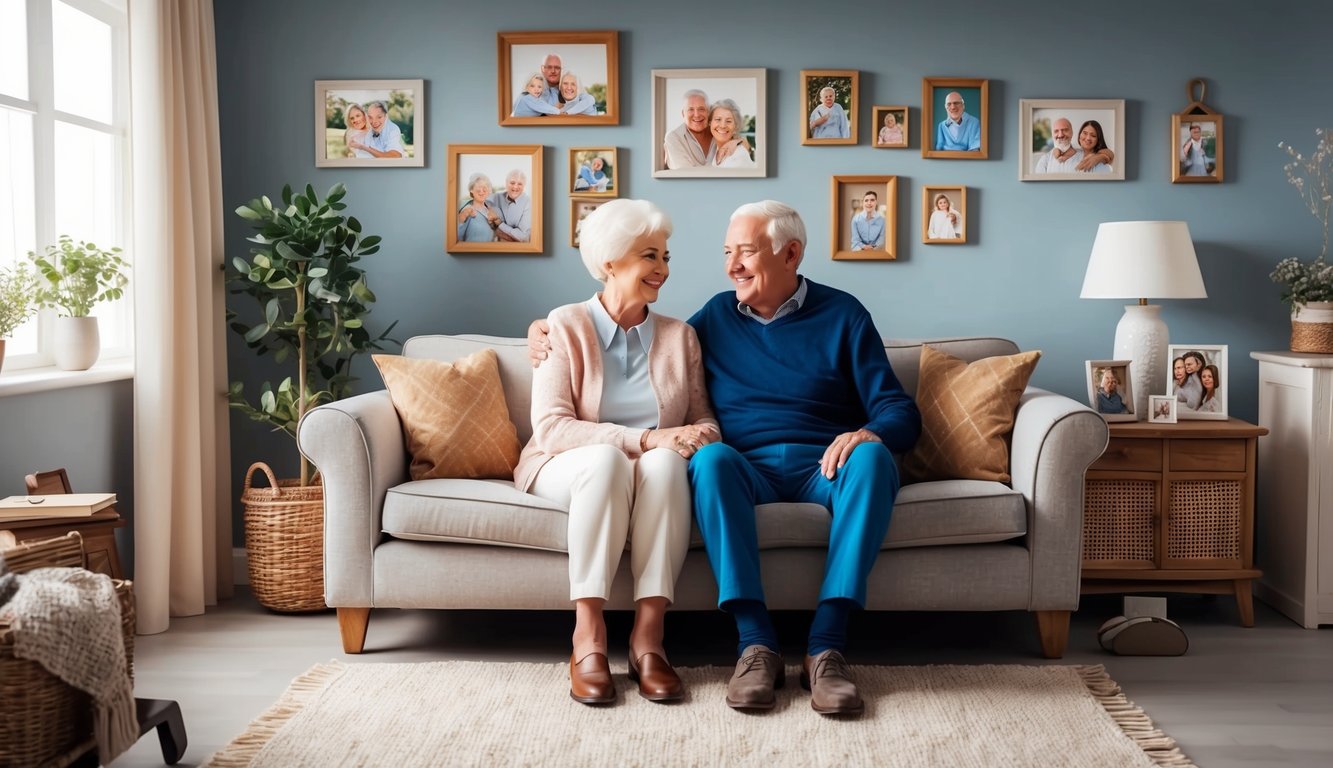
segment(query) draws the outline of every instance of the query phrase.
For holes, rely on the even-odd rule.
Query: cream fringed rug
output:
[[[798,681],[799,668],[791,665],[775,711],[757,714],[734,712],[723,704],[728,667],[679,668],[688,689],[686,701],[672,705],[653,704],[639,697],[620,667],[615,669],[621,697],[615,706],[592,709],[568,697],[568,667],[564,664],[467,662],[330,664],[317,665],[296,680],[276,704],[207,764],[213,766],[370,766],[515,765],[664,766],[1069,766],[1077,768],[1193,765],[1139,709],[1127,701],[1101,666],[854,666],[854,672],[867,704],[864,715],[852,720],[816,715]]]

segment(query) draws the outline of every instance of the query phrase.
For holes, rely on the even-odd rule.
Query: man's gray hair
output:
[[[526,184],[527,180],[526,174],[523,170],[515,168],[506,174],[506,183],[514,178],[518,178]]]
[[[590,275],[601,283],[606,281],[605,263],[615,261],[627,254],[634,241],[643,236],[660,233],[669,238],[672,232],[671,218],[655,204],[646,200],[622,198],[608,201],[595,210],[584,219],[579,237],[581,257]]]
[[[682,97],[682,103],[687,104],[692,98],[697,97],[701,98],[705,104],[709,103],[707,95],[702,89],[692,88],[685,92]]]
[[[384,101],[380,100],[370,101],[366,106],[366,110],[377,108],[379,109],[387,115],[387,106]]]
[[[801,258],[803,258],[806,241],[806,229],[800,214],[792,207],[782,202],[771,200],[744,204],[736,209],[730,217],[730,221],[745,217],[757,217],[767,220],[767,233],[772,241],[774,252],[780,252],[792,242],[799,242],[801,246]]]

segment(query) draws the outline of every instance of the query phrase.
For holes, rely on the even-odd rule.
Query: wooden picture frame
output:
[[[922,79],[921,133],[922,157],[936,159],[988,159],[988,147],[989,79],[927,77]],[[948,96],[955,92],[961,94],[963,103],[959,119],[968,124],[968,115],[977,123],[976,131],[966,130],[962,136],[963,144],[955,145],[950,138],[940,142],[942,123],[947,119],[950,102]]]
[[[424,142],[426,135],[426,106],[423,79],[405,80],[315,80],[314,85],[314,142],[316,167],[424,167]],[[383,120],[379,131],[373,130],[373,122]]]
[[[732,69],[652,69],[652,177],[657,178],[691,178],[766,177],[769,148],[766,98],[767,70],[762,68]],[[741,114],[739,136],[749,148],[738,146],[721,165],[712,160],[714,141],[709,135],[710,150],[704,151],[690,134],[689,120],[697,118],[705,128],[709,127],[713,108],[725,106],[728,100]]]
[[[1134,396],[1131,374],[1132,360],[1087,360],[1085,365],[1088,399],[1089,406],[1108,422],[1117,422],[1138,421],[1138,416],[1135,412]],[[1108,410],[1099,397],[1101,393],[1102,378],[1107,372],[1115,376],[1117,384],[1110,396],[1120,403],[1123,411]]]
[[[836,175],[831,177],[831,257],[835,260],[895,260],[897,253],[897,176],[885,175]],[[861,223],[865,217],[865,199],[872,193],[875,197],[874,218],[883,219],[876,238],[876,230]]]
[[[858,141],[858,129],[859,104],[858,100],[859,70],[802,70],[800,74],[801,102],[802,106],[801,127],[802,145],[855,145]],[[831,89],[832,99],[826,99],[823,94]]]
[[[1226,420],[1228,416],[1228,345],[1204,344],[1169,344],[1166,366],[1168,394],[1179,399],[1177,416],[1179,420]],[[1183,383],[1177,372],[1176,362],[1179,358],[1184,366],[1185,377]],[[1208,397],[1207,381],[1211,376],[1214,396]],[[1197,385],[1189,384],[1190,376],[1198,377]],[[1197,360],[1200,356],[1203,362],[1190,366],[1191,359]],[[1194,390],[1199,391],[1199,401],[1195,400]]]
[[[1171,183],[1222,183],[1224,175],[1223,115],[1213,110],[1202,102],[1207,89],[1203,79],[1193,79],[1188,86],[1188,92],[1191,102],[1184,110],[1172,115],[1171,128]],[[1193,95],[1198,85],[1198,96]],[[1211,149],[1212,157],[1207,156]]]
[[[619,196],[620,184],[620,168],[617,157],[617,147],[574,147],[569,149],[569,179],[568,192],[575,196],[613,198]]]
[[[879,149],[893,149],[908,148],[910,144],[910,107],[903,105],[872,105],[872,120],[870,134],[872,147]],[[885,132],[895,133],[895,129],[901,136],[887,142],[882,142]],[[894,118],[895,125],[891,126],[887,125],[887,119],[891,114]],[[896,138],[891,135],[891,139]]]
[[[445,223],[447,251],[458,253],[541,253],[543,249],[543,147],[539,145],[504,145],[460,144],[448,146]],[[484,228],[475,221],[462,220],[462,205],[471,204],[469,184],[484,177],[492,191],[483,205],[499,221]],[[507,187],[510,176],[523,181],[515,202],[510,202]],[[486,240],[486,229],[491,229],[491,238]]]
[[[497,34],[498,64],[497,69],[499,126],[555,125],[616,125],[620,124],[618,73],[618,32],[614,30],[595,31],[547,31],[501,32]],[[526,85],[533,75],[542,75],[548,84],[535,101],[524,100]],[[574,97],[562,105],[559,101],[569,96],[560,92],[559,83],[573,84]],[[539,109],[575,109],[575,114],[534,112],[533,104]]]
[[[965,244],[968,240],[966,186],[923,186],[922,191],[922,244]],[[948,207],[943,209],[938,208],[938,202],[941,198],[948,201]],[[956,214],[956,218],[948,214]]]
[[[579,195],[569,197],[570,216],[569,237],[570,246],[578,250],[580,243],[579,236],[582,222],[589,214],[611,199],[604,196],[591,197]]]
[[[1125,100],[1119,99],[1085,100],[1063,99],[1020,99],[1019,151],[1019,180],[1027,181],[1125,181],[1126,160],[1129,150],[1125,126]],[[1099,127],[1101,131],[1100,142],[1113,153],[1112,162],[1098,164],[1083,172],[1076,167],[1086,157],[1081,142],[1084,134]],[[1053,152],[1061,122],[1067,122],[1071,145],[1076,154],[1069,160],[1059,162]]]

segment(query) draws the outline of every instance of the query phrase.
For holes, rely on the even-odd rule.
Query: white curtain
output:
[[[231,529],[224,313],[222,195],[213,0],[129,0],[130,43],[135,321],[135,506],[134,510],[135,578],[139,633],[166,631],[170,616],[195,615],[231,592]]]

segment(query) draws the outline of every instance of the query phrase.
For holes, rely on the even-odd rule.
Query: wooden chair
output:
[[[58,535],[67,530],[79,530],[83,536],[89,569],[107,574],[115,578],[125,578],[115,542],[114,529],[124,526],[116,504],[87,518],[64,518],[46,521],[30,521],[13,525],[16,529],[23,528],[18,534],[20,541]],[[24,476],[27,495],[48,495],[73,493],[66,469],[62,468],[32,473]]]

